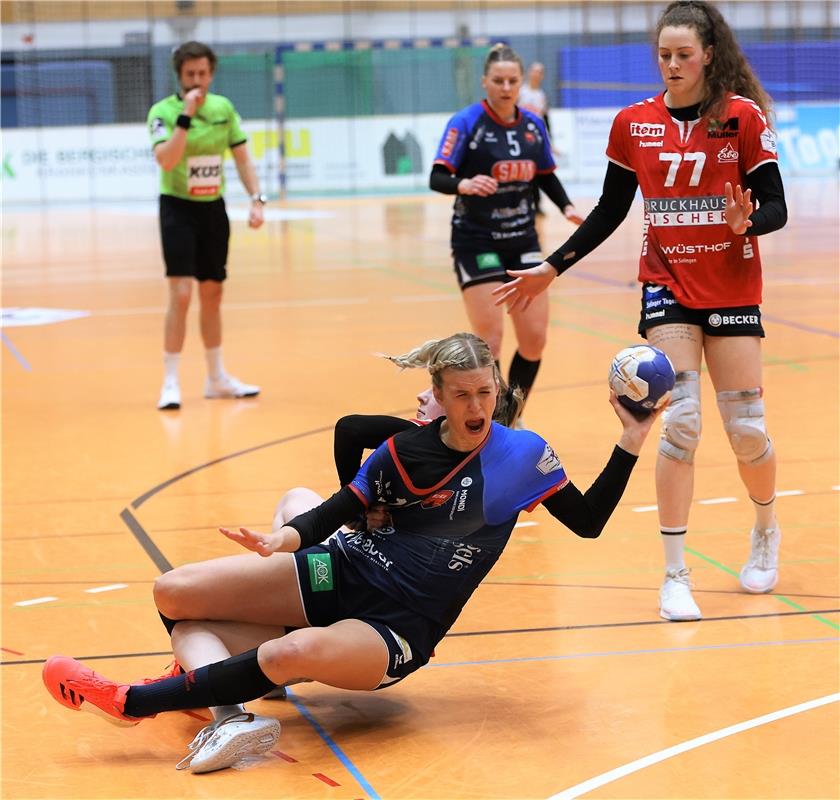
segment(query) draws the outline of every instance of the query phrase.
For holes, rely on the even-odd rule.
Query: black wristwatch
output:
[[[267,195],[258,193],[259,194],[254,194],[250,196],[251,201],[259,203],[265,205],[268,201]]]

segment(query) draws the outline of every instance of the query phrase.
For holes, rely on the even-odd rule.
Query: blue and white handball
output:
[[[621,350],[612,361],[608,377],[609,384],[623,405],[638,416],[642,417],[659,408],[669,400],[675,383],[675,371],[667,355],[662,351],[649,345],[636,345]]]

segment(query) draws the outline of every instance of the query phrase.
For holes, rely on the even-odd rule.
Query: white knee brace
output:
[[[739,391],[726,391],[717,393],[717,401],[724,426],[734,453],[739,461],[746,464],[758,464],[770,457],[773,451],[765,426],[764,405],[761,388]]]
[[[684,371],[677,373],[670,404],[664,410],[659,450],[663,455],[673,460],[692,463],[699,443],[701,428],[699,373],[695,371]]]

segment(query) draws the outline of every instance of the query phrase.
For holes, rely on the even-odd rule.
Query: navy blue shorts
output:
[[[495,249],[491,246],[468,248],[459,247],[452,250],[455,273],[461,290],[471,286],[488,282],[507,282],[514,279],[506,273],[506,269],[524,269],[538,265],[544,260],[538,244],[534,243],[526,249],[507,250]]]
[[[389,664],[384,678],[377,688],[383,688],[401,680],[427,663],[433,653],[434,647],[445,635],[447,629],[432,620],[405,607],[370,584],[343,553],[337,539],[333,536],[327,542],[309,547],[294,553],[305,616],[311,626],[324,627],[344,619],[357,619],[368,624],[380,634],[389,651]]]
[[[696,309],[689,308],[679,303],[668,287],[647,283],[642,285],[641,314],[638,331],[646,339],[646,331],[657,326],[667,324],[688,324],[701,327],[705,336],[757,336],[764,339],[765,334],[761,321],[761,312],[758,305]]]

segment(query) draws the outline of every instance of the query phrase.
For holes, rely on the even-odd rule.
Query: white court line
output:
[[[44,603],[51,602],[56,600],[59,598],[52,596],[46,596],[44,597],[36,598],[28,600],[20,601],[15,603],[13,605],[22,607],[34,605]]]
[[[835,693],[742,722],[687,741],[636,760],[571,787],[551,796],[548,800],[572,800],[588,792],[647,767],[688,751],[737,733],[840,700],[840,693]]]
[[[514,526],[514,528],[530,527],[538,525],[538,523],[534,521],[525,521],[521,522],[517,522]]]
[[[654,511],[658,509],[658,505],[649,505],[647,506],[641,506],[633,508],[632,509],[633,512],[640,513]]]
[[[127,588],[129,585],[122,583],[114,584],[91,588],[84,590],[87,593],[98,593],[110,591]]]
[[[712,505],[719,504],[732,503],[737,502],[737,498],[733,497],[720,497],[716,498],[712,498],[696,501],[702,505]]]
[[[776,492],[776,497],[791,496],[803,495],[805,491],[796,489],[797,490],[785,490]]]

